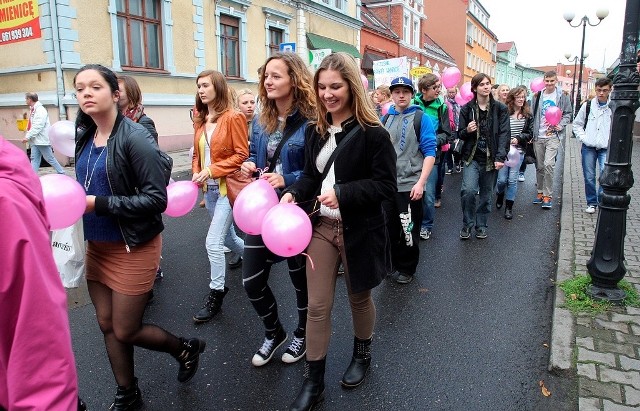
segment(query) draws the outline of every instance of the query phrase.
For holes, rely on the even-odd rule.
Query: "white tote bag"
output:
[[[79,286],[84,277],[85,269],[85,245],[82,218],[72,226],[62,229],[52,231],[51,245],[55,262],[65,288],[75,288]]]

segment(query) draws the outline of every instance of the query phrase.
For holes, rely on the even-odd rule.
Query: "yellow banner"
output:
[[[37,0],[0,0],[0,45],[22,41],[41,37],[41,32],[39,18],[39,10]]]

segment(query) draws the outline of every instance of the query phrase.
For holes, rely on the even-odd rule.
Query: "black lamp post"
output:
[[[581,24],[573,25],[572,22],[576,14],[572,12],[565,12],[562,17],[569,23],[571,27],[578,27],[582,25],[583,29],[582,34],[582,39],[580,61],[578,87],[574,115],[575,116],[580,107],[581,99],[581,94],[582,76],[584,59],[586,58],[584,51],[586,29],[586,25],[595,26],[599,25],[602,20],[608,16],[609,12],[607,9],[598,9],[595,14],[599,20],[596,24],[592,24],[586,15],[580,20]]]
[[[634,183],[631,165],[631,157],[633,141],[632,132],[636,108],[640,106],[638,89],[640,78],[636,65],[640,11],[640,0],[627,0],[624,25],[619,71],[614,78],[614,85],[609,104],[613,114],[611,132],[605,166],[599,181],[604,191],[601,200],[593,248],[587,266],[592,282],[587,291],[593,298],[619,303],[625,298],[625,292],[616,286],[626,273],[624,253],[624,238],[626,234],[626,218],[631,198],[627,193]]]
[[[573,120],[575,111],[575,93],[574,95],[575,89],[576,80],[577,62],[579,58],[580,57],[576,56],[570,59],[571,54],[566,52],[565,57],[569,62],[574,61],[573,79],[571,91],[572,116],[572,120]]]

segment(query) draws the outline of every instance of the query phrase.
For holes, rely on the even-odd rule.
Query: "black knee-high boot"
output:
[[[308,374],[304,381],[301,389],[296,399],[290,406],[290,411],[307,411],[312,410],[314,406],[323,401],[325,388],[324,381],[326,358],[315,361],[307,361],[306,364]]]
[[[364,340],[354,337],[354,343],[353,354],[351,362],[344,374],[341,383],[345,388],[353,388],[359,386],[363,381],[365,377],[371,361],[371,347],[370,347],[372,340],[371,338]]]

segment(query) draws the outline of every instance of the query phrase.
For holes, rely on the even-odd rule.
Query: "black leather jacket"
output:
[[[158,147],[153,138],[144,126],[138,124],[119,113],[107,143],[107,157],[106,164],[108,181],[113,195],[96,197],[95,208],[96,215],[111,215],[116,219],[127,248],[147,242],[164,230],[161,214],[167,207],[167,191]],[[76,143],[76,160],[85,146],[95,134],[96,126],[94,125],[78,135]]]

